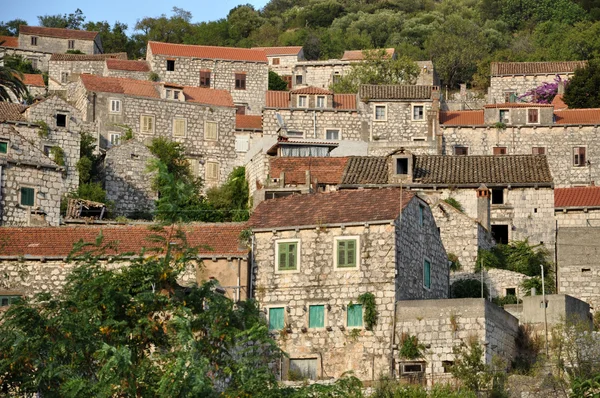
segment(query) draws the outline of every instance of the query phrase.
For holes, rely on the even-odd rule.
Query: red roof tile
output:
[[[580,125],[600,125],[600,109],[597,108],[593,109],[568,109],[554,112],[555,118],[555,123],[561,125],[571,124]]]
[[[26,120],[22,113],[27,107],[23,105],[17,103],[13,103],[5,101],[0,101],[0,121],[17,121]]]
[[[454,111],[440,112],[440,124],[444,125],[453,126],[471,126],[484,125],[484,110],[476,110],[474,111]]]
[[[169,56],[188,57],[211,59],[219,59],[235,61],[261,62],[266,63],[267,59],[264,51],[251,49],[226,47],[174,44],[150,41],[148,43],[152,54],[156,54]]]
[[[572,207],[600,207],[600,187],[596,186],[591,186],[589,187],[557,188],[554,190],[555,204],[555,208]]]
[[[408,203],[414,197],[414,193],[405,190],[388,188],[382,189],[347,190],[326,193],[295,195],[261,202],[255,210],[249,221],[249,226],[256,228],[292,228],[296,226],[305,226],[382,221],[395,220]]]
[[[262,116],[258,115],[236,115],[236,129],[249,129],[262,130]]]
[[[496,104],[488,104],[483,107],[487,109],[492,108],[530,108],[549,107],[553,107],[553,105],[551,104],[533,103],[500,103]]]
[[[254,47],[251,49],[257,50],[261,50],[265,52],[267,56],[288,55],[296,55],[302,50],[303,46],[282,46],[280,47]]]
[[[285,91],[270,91],[272,90],[266,92],[266,102],[265,106],[275,108],[289,108],[289,100],[290,102],[289,92]]]
[[[587,66],[587,61],[566,61],[562,62],[492,62],[490,67],[492,76],[512,75],[523,75],[550,74],[571,73],[579,68],[583,68]]]
[[[339,185],[348,159],[347,157],[277,157],[270,160],[270,176],[273,178],[279,178],[281,171],[285,173],[284,184],[306,184],[306,171],[310,170],[312,181],[313,182],[317,179],[318,183]]]
[[[310,86],[309,87],[305,87],[296,89],[290,91],[291,94],[301,94],[314,95],[321,94],[325,95],[329,94],[333,94],[332,91],[322,88]]]
[[[344,110],[353,110],[357,109],[357,98],[356,94],[333,94],[333,107],[337,109]]]
[[[365,59],[363,51],[380,51],[380,49],[376,50],[353,50],[345,51],[341,59],[341,60],[346,61],[352,61],[363,60]],[[387,48],[385,50],[387,57],[393,57],[395,50],[394,48]]]
[[[0,42],[3,42],[0,46],[15,48],[18,48],[18,37],[10,36],[0,36]]]
[[[81,240],[85,242],[94,242],[101,231],[104,237],[104,243],[115,242],[117,246],[117,250],[107,250],[107,254],[126,253],[130,252],[139,253],[142,248],[153,248],[160,247],[159,243],[150,241],[150,237],[158,235],[165,236],[165,233],[158,233],[149,229],[148,226],[140,225],[136,226],[92,226],[60,227],[4,227],[0,229],[0,237],[5,243],[0,248],[0,256],[28,256],[43,257],[66,256],[71,252],[73,245]],[[193,247],[197,246],[200,254],[207,255],[246,255],[246,250],[241,248],[239,242],[239,235],[246,226],[242,223],[226,223],[222,224],[190,224],[182,227],[187,237],[188,244]]]
[[[234,107],[233,99],[230,93],[226,90],[214,89],[198,87],[184,87],[183,91],[186,97],[186,101],[225,107]]]
[[[134,71],[145,72],[149,72],[150,69],[146,61],[127,60],[113,59],[107,59],[106,62],[107,68],[113,70]]]
[[[100,32],[88,31],[76,30],[60,28],[53,28],[33,26],[28,26],[20,25],[19,30],[20,34],[33,35],[53,37],[60,38],[70,39],[87,40],[94,40],[99,33]]]
[[[568,108],[568,105],[564,102],[562,93],[555,96],[551,104],[553,105],[555,110],[564,110]]]
[[[45,87],[45,82],[44,84],[43,76],[40,74],[23,74],[23,83],[28,86]]]

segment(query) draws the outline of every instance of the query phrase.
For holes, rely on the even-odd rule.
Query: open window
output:
[[[508,244],[509,232],[509,226],[504,224],[500,224],[498,225],[491,225],[491,229],[492,235],[497,244]]]
[[[57,113],[56,116],[56,127],[67,127],[67,115],[63,113]]]
[[[502,188],[492,188],[491,191],[491,204],[495,204],[498,205],[503,204],[505,203],[504,198],[504,189]]]

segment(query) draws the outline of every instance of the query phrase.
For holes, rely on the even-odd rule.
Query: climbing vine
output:
[[[40,138],[48,138],[50,129],[47,123],[42,120],[37,120],[39,121],[34,122],[39,125],[39,127],[38,134]]]
[[[65,154],[63,149],[59,146],[53,146],[50,150],[50,154],[55,163],[59,165],[60,166],[65,166]]]
[[[378,317],[378,313],[376,308],[375,297],[372,293],[367,292],[363,294],[358,297],[358,302],[363,305],[364,312],[363,313],[363,319],[367,330],[372,330],[377,323]]]
[[[401,346],[399,352],[400,356],[405,359],[415,359],[422,358],[425,347],[422,343],[420,343],[417,337],[404,333],[403,332],[401,342]]]

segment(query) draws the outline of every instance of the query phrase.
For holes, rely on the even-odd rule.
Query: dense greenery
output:
[[[600,107],[600,60],[591,60],[586,68],[576,70],[574,76],[570,79],[563,96],[564,102],[571,108],[596,108]]]
[[[220,187],[212,188],[207,191],[207,199],[211,206],[215,211],[214,218],[218,221],[243,221],[248,220],[249,216],[248,200],[249,198],[249,190],[245,175],[245,168],[241,166],[235,168],[229,176],[225,184]]]
[[[451,298],[481,298],[481,281],[478,279],[460,279],[451,284]],[[484,298],[489,298],[489,290],[486,283],[483,281],[483,292]]]
[[[10,64],[4,63],[5,56],[0,57],[0,58],[0,101],[11,101],[11,95],[17,98],[23,98],[28,96],[28,92],[27,88],[22,81],[23,77],[23,72],[13,68]]]
[[[287,91],[288,87],[287,82],[280,77],[277,73],[273,71],[269,71],[268,78],[268,88],[269,90],[278,91]]]
[[[375,386],[375,390],[369,398],[477,398],[476,393],[463,389],[454,389],[449,384],[441,383],[436,384],[433,388],[429,390],[422,386],[402,383],[398,381],[384,378],[377,382]]]

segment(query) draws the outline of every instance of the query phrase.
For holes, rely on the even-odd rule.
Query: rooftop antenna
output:
[[[277,123],[279,127],[277,131],[278,134],[283,129],[287,136],[287,128],[283,119],[280,113],[276,113],[276,117]]]

